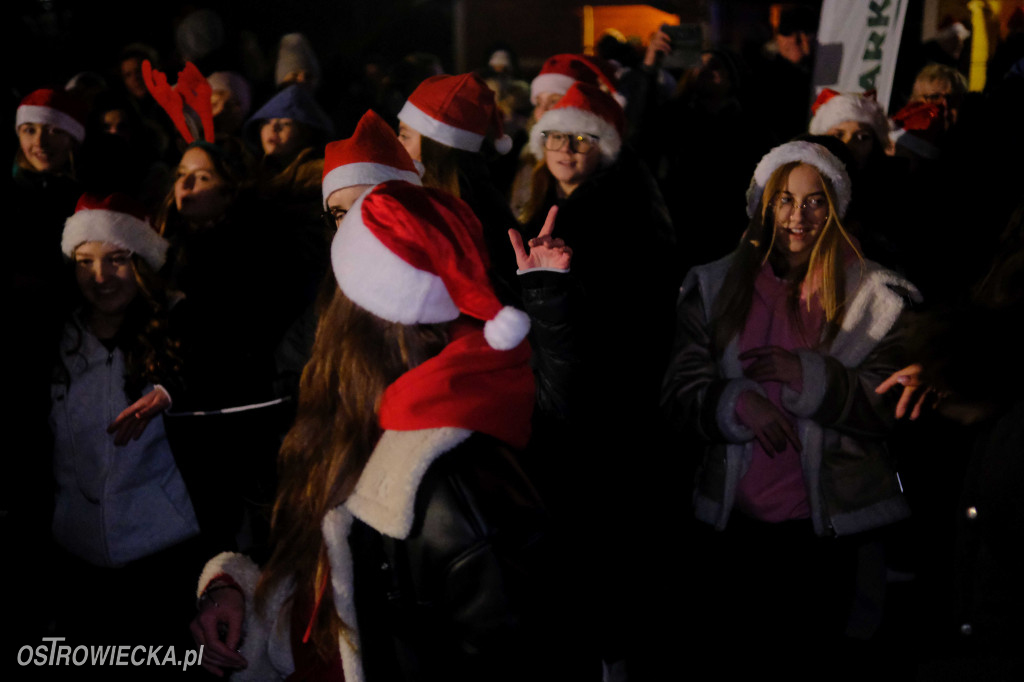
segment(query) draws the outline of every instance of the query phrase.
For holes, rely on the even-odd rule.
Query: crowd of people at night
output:
[[[181,24],[174,54],[128,43],[107,72],[86,71],[15,94],[11,229],[9,434],[0,501],[13,649],[5,662],[17,675],[54,679],[62,671],[25,662],[18,648],[50,636],[77,645],[143,644],[204,651],[194,676],[254,680],[434,681],[748,679],[1012,680],[1024,675],[1024,399],[1017,393],[1024,370],[1024,7],[1009,16],[981,88],[969,88],[962,52],[969,30],[954,20],[900,74],[887,105],[872,91],[815,90],[811,83],[817,15],[800,7],[783,13],[770,41],[751,50],[711,44],[682,64],[661,29],[637,44],[609,32],[591,53],[555,53],[529,72],[506,43],[464,73],[447,73],[440,58],[422,51],[366,69],[350,82],[331,82],[307,34],[280,34],[265,75],[246,73],[228,45],[202,49],[209,12]],[[111,670],[135,680],[182,676],[180,668],[159,668]]]

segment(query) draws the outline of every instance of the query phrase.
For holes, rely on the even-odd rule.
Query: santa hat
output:
[[[490,348],[508,351],[518,346],[526,336],[530,325],[528,316],[520,310],[502,305],[491,287],[488,277],[488,263],[481,224],[466,203],[446,193],[401,182],[388,182],[370,189],[356,201],[339,226],[331,246],[332,266],[340,288],[353,302],[379,317],[400,324],[438,323],[455,320],[462,314],[485,321],[484,336]]]
[[[879,143],[884,147],[888,147],[890,134],[890,124],[885,112],[877,101],[875,91],[868,91],[862,94],[850,93],[841,93],[826,87],[819,95],[812,107],[813,116],[809,126],[809,132],[816,135],[825,135],[832,128],[844,122],[851,121],[868,125],[873,131]]]
[[[603,164],[608,165],[615,161],[620,151],[626,126],[624,110],[614,98],[596,86],[576,81],[554,107],[545,112],[532,128],[530,134],[530,150],[537,159],[544,158],[544,144],[543,133],[549,131],[590,134],[598,138]]]
[[[60,90],[48,89],[38,89],[25,97],[21,102],[16,113],[15,130],[23,124],[30,123],[51,125],[66,132],[79,142],[83,142],[85,135],[85,122],[87,111],[85,104],[69,93]]]
[[[585,56],[573,54],[557,54],[547,59],[538,74],[531,82],[531,103],[536,105],[540,96],[546,93],[553,93],[564,95],[575,82],[583,82],[602,87],[619,101],[620,105],[625,106],[625,99],[617,91],[612,77],[593,61]]]
[[[322,185],[322,196],[325,210],[328,197],[337,190],[356,185],[375,185],[391,180],[403,180],[417,185],[421,184],[420,176],[408,153],[398,140],[393,129],[374,110],[368,110],[359,121],[351,138],[329,143],[326,147]]]
[[[144,207],[129,196],[117,193],[104,197],[87,193],[80,197],[73,215],[66,220],[62,238],[62,252],[69,258],[73,257],[75,249],[84,242],[95,241],[110,243],[139,255],[153,270],[158,270],[163,266],[169,244],[155,230],[148,221]]]
[[[839,218],[843,218],[851,198],[851,183],[844,164],[823,146],[815,143],[804,141],[790,141],[774,148],[765,155],[757,165],[746,194],[747,204],[747,215],[752,218],[756,212],[766,186],[773,173],[782,166],[794,162],[807,164],[816,168],[829,182],[834,190]]]
[[[424,136],[447,146],[471,152],[479,152],[488,132],[495,132],[494,149],[502,154],[508,153],[512,145],[511,137],[504,134],[500,111],[496,104],[494,93],[477,74],[469,73],[461,75],[437,75],[426,79],[410,95],[398,115],[398,119]]]

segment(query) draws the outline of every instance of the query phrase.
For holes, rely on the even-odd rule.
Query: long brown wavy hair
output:
[[[724,283],[713,305],[712,314],[712,344],[719,358],[732,338],[742,331],[750,311],[758,272],[765,263],[771,261],[777,272],[785,268],[774,250],[775,236],[774,205],[776,197],[785,189],[790,174],[801,162],[793,162],[780,166],[771,176],[762,194],[759,213],[754,216],[736,252]],[[822,184],[829,206],[828,218],[806,264],[798,270],[784,274],[790,284],[789,305],[795,319],[799,321],[798,309],[802,296],[809,306],[812,295],[818,298],[825,315],[825,333],[822,342],[825,346],[834,339],[841,325],[844,311],[846,290],[844,252],[851,252],[863,263],[862,254],[843,226],[838,216],[835,192],[829,180],[814,168]]]
[[[297,590],[316,590],[330,572],[320,524],[327,512],[348,498],[381,434],[377,415],[383,390],[402,374],[438,353],[447,343],[446,325],[404,325],[388,322],[362,309],[335,287],[333,298],[320,317],[311,356],[302,373],[296,418],[283,442],[278,461],[279,481],[270,534],[271,556],[264,569],[256,591],[255,606],[262,611],[274,589],[293,577]],[[339,635],[344,635],[348,629],[333,607],[318,609],[311,638],[319,654],[326,660],[336,653]]]

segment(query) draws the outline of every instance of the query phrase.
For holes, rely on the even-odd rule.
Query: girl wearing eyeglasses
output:
[[[538,333],[542,330],[556,343],[538,344],[538,382],[549,382],[545,395],[558,397],[558,403],[542,406],[535,431],[539,477],[550,488],[565,522],[578,532],[578,551],[593,558],[595,583],[615,586],[594,620],[614,644],[608,656],[622,657],[628,665],[655,667],[666,647],[657,644],[667,630],[645,626],[660,620],[646,610],[659,602],[646,592],[664,568],[642,561],[645,544],[666,529],[660,524],[674,515],[655,506],[671,496],[656,493],[665,475],[651,481],[653,462],[669,462],[657,410],[661,382],[671,346],[673,304],[678,288],[674,235],[665,205],[652,175],[625,141],[625,117],[619,102],[597,86],[577,81],[531,128],[530,148],[539,161],[533,176],[532,196],[520,218],[521,232],[513,232],[524,303]],[[532,258],[538,247],[569,249],[570,260],[559,267],[537,267]],[[545,366],[544,350],[557,347],[558,356]]]
[[[875,393],[875,385],[906,364],[902,344],[904,314],[920,298],[914,286],[863,256],[842,224],[852,190],[845,166],[822,145],[800,140],[776,147],[759,162],[747,194],[750,224],[738,249],[724,259],[692,269],[684,281],[678,306],[675,348],[665,383],[664,404],[672,424],[693,435],[704,449],[694,497],[695,519],[722,533],[697,531],[701,570],[709,637],[728,636],[760,653],[791,642],[802,642],[812,653],[786,665],[792,673],[850,633],[867,638],[878,628],[877,610],[886,575],[880,529],[905,519],[910,513],[885,442],[894,427],[893,401]]]

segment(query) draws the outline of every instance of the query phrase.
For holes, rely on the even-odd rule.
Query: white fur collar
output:
[[[453,427],[408,431],[386,431],[382,436],[364,469],[354,490],[344,505],[352,514],[377,531],[397,539],[406,539],[412,527],[417,489],[425,472],[437,457],[457,446],[471,435],[472,431]]]
[[[353,560],[348,540],[353,518],[358,518],[379,532],[398,539],[406,539],[413,525],[416,494],[423,475],[438,456],[452,449],[472,435],[472,431],[451,427],[409,431],[386,431],[382,436],[363,471],[355,489],[344,504],[329,511],[323,520],[322,528],[328,551],[334,604],[338,614],[351,629],[338,639],[345,679],[350,682],[364,682],[364,676],[360,652],[360,638],[355,610]]]

